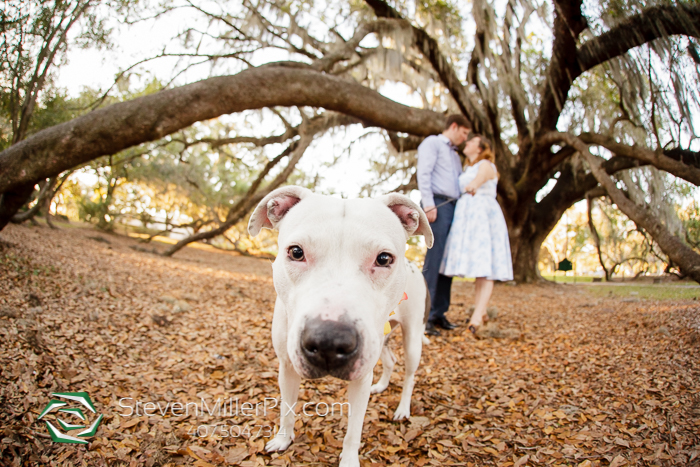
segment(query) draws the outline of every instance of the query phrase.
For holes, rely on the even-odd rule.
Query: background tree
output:
[[[70,47],[110,48],[109,31],[104,22],[111,12],[128,12],[135,2],[131,0],[111,0],[107,2],[98,2],[93,0],[61,1],[19,1],[4,1],[0,16],[0,34],[2,38],[0,45],[0,149],[4,149],[21,141],[40,130],[71,119],[80,114],[80,109],[71,106],[63,92],[54,85],[56,69],[65,62]],[[0,210],[8,221],[34,190],[34,183],[24,185],[19,191],[3,194]],[[44,204],[49,203],[55,191],[44,190],[41,197],[37,193],[36,198]],[[41,184],[56,187],[56,175]],[[32,216],[27,215],[14,219],[21,222]],[[9,207],[10,211],[2,211]]]
[[[600,183],[610,192],[609,175],[649,164],[696,185],[700,180],[697,153],[689,151],[695,132],[692,116],[698,109],[698,71],[696,42],[700,34],[700,8],[696,3],[672,2],[602,1],[585,5],[580,1],[536,4],[527,0],[501,2],[474,1],[470,12],[448,2],[389,3],[379,0],[366,0],[365,4],[312,2],[284,3],[261,1],[238,4],[171,4],[173,8],[190,8],[206,20],[204,28],[192,27],[182,33],[190,52],[182,52],[184,68],[205,61],[217,72],[232,73],[102,109],[45,131],[0,153],[0,191],[3,195],[0,219],[14,208],[23,188],[83,162],[176,132],[194,123],[226,114],[267,107],[312,107],[339,112],[384,130],[399,153],[415,148],[421,137],[440,131],[445,112],[460,111],[474,123],[475,129],[494,140],[500,177],[499,196],[509,227],[517,281],[538,280],[537,261],[541,243],[567,209]],[[404,106],[383,97],[377,90],[387,81],[401,82],[423,101],[423,109]],[[657,229],[645,228],[665,250],[676,244]],[[601,173],[587,147],[601,147]],[[411,165],[405,164],[402,186],[410,187]],[[286,62],[265,63],[272,50]],[[648,226],[661,224],[653,211]]]

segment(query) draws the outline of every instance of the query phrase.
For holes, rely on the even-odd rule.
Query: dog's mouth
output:
[[[307,361],[303,361],[301,371],[299,371],[300,376],[306,379],[317,379],[329,376],[337,378],[346,381],[352,381],[356,379],[358,374],[355,370],[358,365],[350,365],[344,368],[330,371],[310,365]]]
[[[361,354],[362,342],[362,336],[353,325],[343,321],[327,320],[314,320],[306,323],[301,335],[299,352],[301,359],[303,376],[310,379],[318,378],[329,375],[344,380],[351,380],[356,372]]]

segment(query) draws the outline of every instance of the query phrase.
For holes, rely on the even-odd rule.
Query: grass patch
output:
[[[549,275],[543,275],[542,277],[547,280],[559,283],[589,283],[593,281],[593,276],[575,276],[571,275],[566,277],[563,273],[561,275],[557,275],[553,276]]]
[[[700,287],[693,287],[673,285],[663,285],[665,284],[653,285],[610,285],[590,286],[585,288],[591,296],[600,297],[610,297],[633,298],[662,300],[667,299],[698,299],[700,296]]]

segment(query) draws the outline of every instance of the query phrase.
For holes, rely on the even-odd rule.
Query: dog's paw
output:
[[[293,440],[292,436],[277,434],[274,438],[267,443],[265,447],[266,452],[284,451],[290,446]]]
[[[405,419],[409,419],[410,415],[410,405],[408,404],[399,404],[394,414],[393,419],[395,421],[403,420]]]
[[[340,460],[339,467],[360,467],[359,453],[355,452],[351,454],[349,454],[344,451],[340,453]]]
[[[383,392],[388,386],[388,384],[381,384],[381,382],[378,383],[373,385],[372,385],[370,389],[370,394],[377,394]]]

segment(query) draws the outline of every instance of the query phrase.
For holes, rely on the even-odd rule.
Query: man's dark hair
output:
[[[461,114],[452,114],[447,117],[445,125],[445,130],[449,129],[453,123],[457,123],[458,127],[464,127],[472,131],[472,126],[470,122]]]

